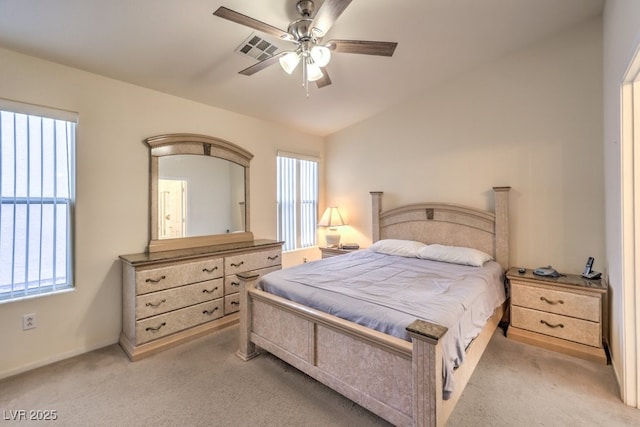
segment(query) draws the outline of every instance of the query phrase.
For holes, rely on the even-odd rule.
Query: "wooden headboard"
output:
[[[381,210],[382,192],[372,192],[372,238],[373,242],[383,239],[399,239],[419,241],[428,244],[438,244],[469,247],[481,250],[489,254],[507,270],[509,266],[509,191],[511,187],[494,187],[494,212],[453,204],[435,203],[419,203],[402,206],[386,211]]]

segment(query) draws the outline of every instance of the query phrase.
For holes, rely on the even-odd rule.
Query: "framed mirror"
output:
[[[150,149],[150,239],[148,247],[149,252],[199,247],[217,244],[240,242],[254,240],[249,225],[249,164],[253,155],[235,144],[209,136],[189,134],[171,134],[151,137],[144,140]]]

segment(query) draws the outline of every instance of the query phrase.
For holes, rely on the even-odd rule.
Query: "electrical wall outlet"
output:
[[[23,316],[23,330],[27,330],[36,328],[36,315],[37,314],[33,313],[31,314],[27,314]]]

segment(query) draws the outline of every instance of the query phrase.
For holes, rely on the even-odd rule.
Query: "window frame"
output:
[[[78,113],[0,98],[0,111],[16,115],[24,115],[41,119],[67,122],[60,124],[54,121],[51,136],[54,140],[53,150],[57,152],[58,148],[56,144],[64,144],[65,157],[67,169],[64,179],[66,196],[61,197],[56,181],[53,195],[45,195],[45,190],[41,187],[39,196],[32,196],[29,192],[30,188],[28,184],[26,196],[14,194],[8,197],[3,197],[0,191],[0,204],[13,204],[15,217],[15,206],[27,204],[26,221],[30,216],[29,207],[41,207],[40,214],[44,213],[43,206],[52,205],[54,212],[60,206],[66,206],[66,218],[62,219],[63,223],[58,222],[57,213],[52,213],[55,222],[52,226],[54,235],[64,226],[65,278],[64,283],[57,284],[53,275],[49,280],[54,282],[42,285],[46,278],[41,277],[39,271],[37,280],[31,280],[29,265],[33,254],[28,251],[31,227],[30,223],[22,236],[26,250],[24,257],[24,280],[18,283],[13,276],[16,262],[15,255],[16,235],[15,224],[13,224],[12,237],[13,252],[10,264],[12,268],[12,277],[10,283],[0,286],[0,304],[71,291],[75,290],[75,216],[77,167],[75,154],[77,145],[78,123]],[[57,142],[57,125],[66,125],[67,138],[61,142]],[[35,149],[30,149],[32,142],[29,131],[27,131],[27,162],[30,162]],[[41,180],[45,164],[45,155],[40,151],[36,155],[41,158],[40,165]],[[53,241],[54,260],[51,267],[55,273],[55,258],[59,252]],[[41,269],[42,250],[37,255],[38,268]],[[58,173],[55,159],[50,163],[54,173]],[[41,134],[37,141],[42,143],[46,136]],[[15,129],[12,144],[17,147]],[[0,182],[2,179],[2,166],[0,162]],[[13,169],[13,180],[16,181],[16,170]],[[42,228],[40,228],[40,246],[42,243]],[[30,287],[31,282],[36,282],[38,286]],[[30,172],[26,181],[32,180]],[[40,225],[45,221],[39,219]],[[14,169],[17,164],[14,159]]]

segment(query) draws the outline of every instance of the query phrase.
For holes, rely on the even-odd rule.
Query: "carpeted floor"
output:
[[[49,424],[68,426],[384,426],[386,422],[268,354],[244,363],[235,356],[237,327],[233,327],[134,363],[130,362],[117,344],[0,381],[0,425],[44,425],[47,421],[12,421],[24,411],[28,418],[31,411],[55,411],[57,419]],[[620,401],[612,368],[510,341],[498,329],[449,421],[448,426],[640,426],[640,410],[627,407]]]

